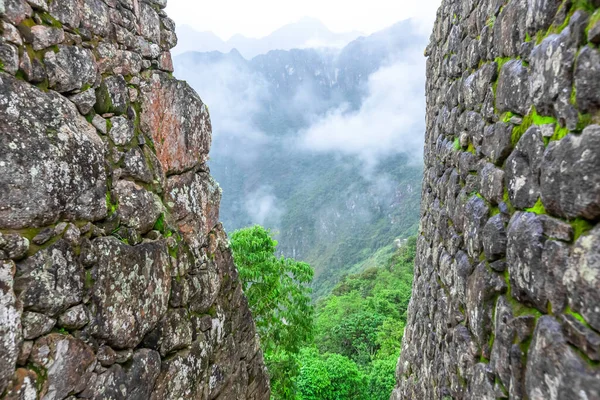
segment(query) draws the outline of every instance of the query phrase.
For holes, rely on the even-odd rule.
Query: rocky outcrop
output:
[[[600,397],[600,193],[600,55],[597,46],[600,41],[600,5],[599,1],[519,0],[495,1],[443,0],[427,51],[427,123],[421,217],[412,299],[392,399],[596,399]]]
[[[219,217],[220,189],[210,176],[206,163],[211,141],[211,125],[207,107],[187,84],[173,78],[170,50],[176,43],[173,21],[164,14],[165,0],[0,0],[0,399],[269,399],[269,382],[252,319]]]

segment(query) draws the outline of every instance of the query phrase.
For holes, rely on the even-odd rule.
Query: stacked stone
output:
[[[600,399],[600,187],[600,2],[596,0],[481,0],[444,0],[439,10],[431,41],[427,49],[427,122],[421,220],[412,300],[392,399]]]
[[[170,50],[176,43],[174,24],[165,14],[166,0],[0,0],[0,399],[269,399],[269,384],[253,322],[233,262],[226,235],[218,221],[221,192],[205,166],[212,137],[208,108],[188,85],[173,78]]]

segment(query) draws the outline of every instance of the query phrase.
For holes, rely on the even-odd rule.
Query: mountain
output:
[[[388,245],[396,238],[410,236],[416,232],[422,174],[419,155],[422,150],[424,95],[424,77],[413,70],[423,71],[422,54],[427,38],[417,35],[412,22],[408,19],[373,35],[356,39],[341,49],[309,49],[273,50],[247,61],[236,49],[228,52],[191,52],[175,57],[175,75],[191,83],[209,107],[214,131],[210,165],[213,174],[223,189],[221,216],[227,231],[258,223],[276,231],[279,247],[285,255],[310,262],[315,269],[314,296],[326,294],[345,273],[361,271],[376,252],[383,258],[394,250]]]
[[[260,54],[265,54],[272,50],[288,50],[296,48],[324,48],[328,47],[341,48],[361,35],[361,32],[333,33],[320,21],[313,18],[305,17],[296,22],[281,27],[264,38],[249,38],[239,34],[235,35],[225,42],[212,32],[196,32],[192,27],[185,25],[177,28],[178,44],[172,52],[176,55],[191,51],[200,52],[217,51],[226,53],[235,48],[248,60]]]

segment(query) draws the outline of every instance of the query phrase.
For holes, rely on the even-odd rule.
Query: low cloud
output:
[[[273,188],[269,186],[262,186],[247,195],[245,199],[244,207],[253,224],[273,226],[278,226],[280,219],[284,212],[283,208],[281,207],[277,198],[273,193]]]
[[[403,53],[402,58],[388,63],[369,77],[367,93],[359,109],[354,111],[346,104],[328,112],[325,116],[319,118],[308,128],[300,131],[299,144],[305,150],[319,152],[330,152],[359,157],[368,166],[373,167],[383,157],[399,153],[407,153],[414,162],[421,162],[424,132],[425,108],[424,88],[425,84],[425,60],[422,54]]]

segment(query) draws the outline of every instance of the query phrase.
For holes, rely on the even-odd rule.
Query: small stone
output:
[[[511,60],[503,65],[499,75],[496,96],[496,106],[500,114],[508,111],[521,115],[526,115],[530,107],[529,93],[528,88],[528,79],[529,71],[527,67],[523,66],[521,60]]]
[[[0,62],[3,66],[3,70],[15,76],[19,68],[19,58],[18,49],[14,46],[10,44],[0,42]]]
[[[74,103],[81,114],[86,115],[93,109],[96,99],[95,90],[91,88],[75,95],[68,97]]]
[[[124,350],[116,351],[115,350],[116,355],[116,359],[115,362],[121,364],[125,363],[130,360],[133,354],[133,350],[129,349]]]
[[[487,162],[480,172],[481,181],[480,182],[480,194],[493,205],[496,205],[503,201],[504,189],[504,172],[502,169],[496,168],[494,164]]]
[[[88,314],[85,305],[78,305],[69,309],[59,316],[58,322],[61,327],[71,330],[81,329],[83,327],[89,322]]]
[[[174,70],[173,63],[170,52],[164,52],[160,54],[159,65],[159,69],[164,70],[162,71],[173,72]]]
[[[540,214],[538,218],[542,223],[544,233],[547,237],[559,240],[570,242],[573,238],[574,234],[573,229],[571,225],[563,221],[544,214]]]
[[[9,23],[5,21],[0,21],[1,27],[2,25],[2,30],[1,37],[8,42],[16,45],[21,46],[23,42],[21,35],[16,27]]]
[[[483,229],[483,246],[487,259],[491,261],[504,257],[506,251],[507,239],[506,229],[507,217],[501,214],[497,214],[488,220],[488,221]]]
[[[597,21],[593,21],[589,28],[588,33],[588,40],[593,43],[597,45],[600,44],[600,19],[595,20]]]
[[[17,234],[3,234],[3,240],[4,244],[0,246],[0,250],[3,250],[7,255],[9,259],[18,260],[22,259],[26,256],[29,249],[29,240]]]
[[[33,345],[34,341],[26,340],[22,342],[19,353],[19,356],[17,360],[17,365],[23,366],[26,365],[28,359],[30,355]]]
[[[600,51],[589,46],[585,46],[579,53],[576,66],[575,73],[576,104],[582,113],[593,113],[600,109]]]
[[[155,194],[130,181],[120,180],[115,185],[114,193],[119,205],[118,212],[122,225],[133,229],[139,232],[139,234],[144,234],[151,230],[163,210],[162,202]]]
[[[100,116],[96,114],[93,118],[91,123],[95,128],[103,134],[107,134],[107,123],[105,119]]]
[[[50,228],[45,228],[39,232],[32,240],[33,243],[37,245],[42,245],[52,238],[54,235],[54,229]]]
[[[111,347],[107,346],[100,346],[97,352],[96,356],[98,360],[103,367],[109,367],[117,362],[118,355]]]
[[[135,147],[125,153],[123,164],[123,177],[130,177],[138,181],[146,183],[152,183],[154,179],[154,175],[147,164],[146,160],[142,151],[139,147]]]
[[[19,66],[25,75],[26,79],[30,82],[34,83],[38,83],[42,82],[46,79],[47,75],[44,66],[42,62],[36,58],[32,60],[27,52],[23,52]]]
[[[79,28],[82,14],[82,3],[78,0],[63,0],[59,1],[50,1],[50,14],[60,22],[73,28]]]
[[[122,114],[127,111],[128,101],[128,92],[125,79],[120,75],[112,76],[104,79],[96,91],[96,96],[97,100],[95,106],[96,111],[101,114],[106,113]]]
[[[490,160],[493,164],[500,164],[508,157],[512,149],[512,144],[511,140],[512,134],[512,130],[511,126],[503,122],[499,122],[495,124],[487,126],[484,130],[483,142],[482,147],[482,151]]]
[[[128,144],[133,139],[134,135],[134,128],[133,121],[121,116],[111,118],[112,127],[108,133],[114,144],[119,146],[123,146]]]
[[[74,46],[58,45],[58,52],[48,51],[44,54],[44,62],[46,66],[49,80],[49,87],[59,92],[67,92],[82,88],[85,85],[93,85],[96,79],[96,75],[97,69],[93,53],[89,50]]]
[[[525,132],[519,140],[515,149],[506,161],[506,178],[509,197],[512,204],[515,208],[522,209],[533,207],[538,199],[540,190],[539,175],[545,148],[540,129],[534,125]]]
[[[48,11],[48,5],[46,0],[27,0],[27,1],[31,7],[32,6],[35,9],[39,9],[43,11]]]
[[[63,42],[65,37],[63,29],[58,28],[50,27],[43,25],[36,25],[31,28],[32,46],[35,51],[39,51],[58,44]]]
[[[566,339],[586,354],[592,361],[600,361],[600,336],[592,330],[587,327],[573,316],[568,314],[564,314],[561,316],[563,324]]]
[[[56,323],[56,319],[49,318],[46,315],[34,312],[24,312],[22,317],[23,331],[23,335],[24,339],[29,340],[34,339],[47,333],[50,332]]]

